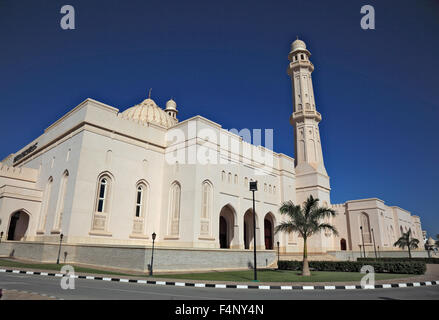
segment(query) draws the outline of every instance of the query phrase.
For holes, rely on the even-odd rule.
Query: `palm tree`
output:
[[[318,204],[319,199],[315,198],[311,195],[304,203],[302,208],[298,205],[294,205],[293,201],[287,201],[282,204],[279,210],[282,215],[286,215],[290,220],[281,222],[275,229],[275,233],[281,232],[285,232],[289,233],[294,232],[298,232],[303,239],[303,260],[302,275],[306,276],[310,276],[307,252],[307,241],[312,235],[324,230],[332,232],[334,235],[338,235],[336,228],[330,224],[326,223],[319,223],[322,219],[336,215],[335,211],[329,208],[323,207],[319,207]]]
[[[411,253],[411,249],[416,249],[418,248],[419,240],[414,238],[411,238],[411,230],[410,228],[407,232],[402,234],[402,235],[394,244],[395,247],[399,247],[403,249],[406,247],[408,248],[409,258],[412,258]]]

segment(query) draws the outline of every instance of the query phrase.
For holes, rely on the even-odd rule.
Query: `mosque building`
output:
[[[43,131],[42,135],[0,162],[0,230],[3,234],[0,245],[0,255],[40,261],[54,261],[60,250],[63,261],[95,265],[115,266],[119,268],[147,270],[154,234],[155,240],[154,267],[162,270],[207,269],[221,269],[247,267],[252,261],[253,238],[252,193],[249,189],[249,182],[258,181],[258,190],[255,194],[258,265],[268,266],[275,262],[278,248],[282,256],[301,256],[303,240],[296,234],[274,234],[274,227],[284,219],[278,212],[281,203],[288,200],[301,205],[310,194],[320,199],[320,205],[331,207],[339,214],[329,220],[340,231],[338,236],[323,232],[312,237],[308,244],[309,254],[326,259],[349,259],[364,252],[371,254],[377,246],[381,253],[396,254],[402,251],[392,245],[408,228],[422,244],[422,232],[420,218],[401,208],[387,205],[383,200],[375,198],[348,201],[342,204],[332,204],[330,197],[330,180],[324,164],[319,126],[322,116],[317,110],[311,75],[314,68],[304,41],[297,40],[292,43],[287,74],[291,77],[294,102],[290,122],[294,129],[294,159],[287,155],[248,143],[241,135],[223,128],[217,123],[198,115],[182,121],[178,118],[179,105],[171,98],[162,109],[150,97],[124,111],[88,98]]]

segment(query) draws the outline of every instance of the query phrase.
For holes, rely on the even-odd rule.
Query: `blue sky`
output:
[[[123,110],[143,100],[152,86],[152,98],[162,107],[171,96],[178,102],[180,120],[199,114],[230,128],[274,128],[274,150],[294,157],[293,129],[288,121],[292,108],[291,84],[286,72],[290,43],[298,36],[307,43],[315,69],[313,79],[317,108],[323,117],[320,127],[326,168],[331,178],[332,202],[339,203],[352,199],[379,197],[389,205],[397,205],[421,216],[424,228],[431,236],[439,233],[437,201],[439,192],[438,141],[439,92],[438,87],[439,58],[439,2],[427,1],[219,1],[27,1],[0,0],[0,137],[0,159],[17,150],[42,133],[44,129],[86,98],[90,97]],[[60,29],[60,8],[65,4],[73,5],[76,12],[76,30]],[[361,6],[367,4],[375,6],[376,30],[360,29]]]

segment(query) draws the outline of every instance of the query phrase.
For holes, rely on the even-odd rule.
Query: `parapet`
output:
[[[12,167],[0,162],[0,177],[22,180],[36,183],[39,173],[40,172],[36,169],[24,167]]]

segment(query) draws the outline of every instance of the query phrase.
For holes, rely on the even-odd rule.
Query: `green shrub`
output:
[[[383,261],[392,262],[398,262],[402,261],[405,262],[424,262],[428,264],[439,264],[439,258],[419,258],[399,257],[384,257],[382,258],[377,258],[379,259],[371,258],[357,258],[357,261],[374,261],[385,262]]]
[[[365,265],[371,265],[374,269],[376,273],[389,273],[412,274],[424,274],[426,270],[426,263],[422,261],[409,262],[405,261],[379,261],[377,262],[368,260],[363,262],[359,261],[309,261],[309,267],[316,271],[328,271],[351,272],[360,272],[362,267]],[[279,270],[302,270],[302,261],[279,261],[278,266]]]

